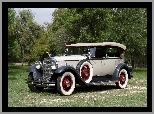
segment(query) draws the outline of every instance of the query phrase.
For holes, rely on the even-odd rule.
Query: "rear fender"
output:
[[[119,75],[120,70],[123,68],[126,70],[127,70],[129,80],[130,79],[131,79],[129,67],[126,63],[120,63],[116,68],[111,79],[111,81],[118,81]]]

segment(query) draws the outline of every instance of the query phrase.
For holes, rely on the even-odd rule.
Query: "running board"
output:
[[[101,85],[105,85],[115,83],[114,81],[106,80],[104,81],[100,81],[94,82],[90,82],[89,85],[99,85],[97,86]]]
[[[91,83],[92,82],[100,82],[100,81],[104,82],[108,82],[112,79],[112,75],[108,75],[104,76],[93,76]]]
[[[41,85],[46,84],[55,84],[55,81],[49,82],[51,81],[43,80],[36,80],[30,81],[26,79],[25,78],[25,83],[33,84],[37,84]]]

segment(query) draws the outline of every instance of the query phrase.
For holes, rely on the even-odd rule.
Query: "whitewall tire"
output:
[[[82,79],[85,83],[89,83],[92,79],[93,73],[93,68],[91,64],[88,62],[87,61],[83,62],[83,63],[80,67],[80,75]]]
[[[57,90],[61,93],[59,94],[66,95],[71,95],[73,92],[75,88],[75,75],[74,77],[73,73],[69,72],[64,72],[64,73],[60,75],[57,79]]]
[[[117,87],[121,89],[123,89],[127,87],[128,81],[128,75],[127,70],[123,69],[121,69],[119,73],[118,80],[118,82],[116,84]]]

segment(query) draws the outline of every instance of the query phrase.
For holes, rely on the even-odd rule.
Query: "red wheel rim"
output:
[[[62,82],[62,86],[65,91],[69,91],[70,90],[73,83],[72,79],[70,75],[68,75],[64,77]]]
[[[121,72],[119,77],[119,81],[122,86],[125,82],[126,80],[126,74],[123,72]]]
[[[88,65],[84,65],[81,70],[81,76],[84,81],[88,80],[90,76],[90,69]]]

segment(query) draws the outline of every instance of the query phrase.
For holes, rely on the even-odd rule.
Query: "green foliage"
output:
[[[19,62],[20,58],[20,47],[18,43],[16,42],[18,41],[14,41],[13,44],[12,50],[10,51],[9,52],[10,57],[8,59],[10,60],[8,61]]]
[[[127,60],[131,62],[135,61],[137,64],[142,62],[146,63],[146,55],[147,35],[147,30],[146,23],[147,25],[146,9],[142,8],[73,8],[67,9],[62,8],[55,11],[53,17],[54,15],[54,20],[52,24],[50,24],[54,27],[52,27],[53,33],[56,33],[63,28],[65,31],[67,33],[75,39],[74,41],[75,43],[80,42],[103,42],[107,41],[108,42],[112,42],[112,41],[124,44],[127,46],[126,59]],[[138,57],[139,56],[142,58],[138,59]],[[63,39],[61,40],[67,40],[65,39],[67,38]]]
[[[16,43],[17,41],[16,46],[18,46],[18,53],[20,50],[20,62],[21,60],[23,64],[24,61],[30,62],[28,63],[35,61],[35,59],[39,59],[42,54],[42,51],[46,49],[45,48],[49,49],[48,46],[48,39],[43,26],[38,25],[35,21],[34,23],[34,16],[31,11],[32,10],[23,10],[19,12],[19,15],[16,15],[14,25],[14,36]],[[19,53],[18,56],[15,58],[19,58]],[[15,50],[15,47],[14,48]]]
[[[34,39],[34,44],[32,45],[31,46],[28,54],[26,54],[25,59],[30,62],[33,62],[37,60],[40,60],[41,56],[45,53],[43,52],[49,51],[50,47],[49,49],[48,43],[48,39],[43,37],[42,37],[38,39]]]
[[[125,44],[127,48],[126,54],[126,60],[133,64],[142,64],[140,63],[146,64],[147,35],[147,12],[145,8],[59,8],[52,14],[53,18],[53,23],[46,23],[47,27],[46,29],[34,22],[34,16],[30,10],[24,10],[18,13],[20,15],[16,15],[13,9],[9,9],[8,12],[9,19],[8,24],[9,24],[8,29],[9,40],[8,45],[8,50],[10,57],[14,60],[13,58],[19,58],[19,56],[24,60],[29,61],[33,61],[40,58],[45,50],[51,51],[52,55],[58,55],[64,53],[64,45],[67,44],[82,42],[93,42],[91,43],[100,42],[112,42],[112,41],[120,43]],[[15,47],[20,47],[20,55],[19,50],[15,52]]]
[[[52,16],[53,16],[53,23],[49,24],[47,27],[47,35],[49,39],[50,37],[49,45],[51,49],[50,48],[50,53],[51,51],[52,55],[58,55],[63,53],[64,52],[64,48],[65,44],[71,43],[76,39],[69,33],[71,32],[67,31],[63,25],[64,25],[65,21],[67,18],[67,10],[69,9],[65,8],[59,8],[61,9],[56,9]],[[53,47],[55,48],[52,48]]]
[[[15,17],[15,13],[14,9],[10,8],[8,8],[8,59],[9,61],[13,61],[14,59],[13,58],[16,58],[15,55],[17,55],[13,53],[15,52],[13,51],[16,46],[15,44],[14,31],[14,25]],[[12,58],[12,55],[14,57]]]

